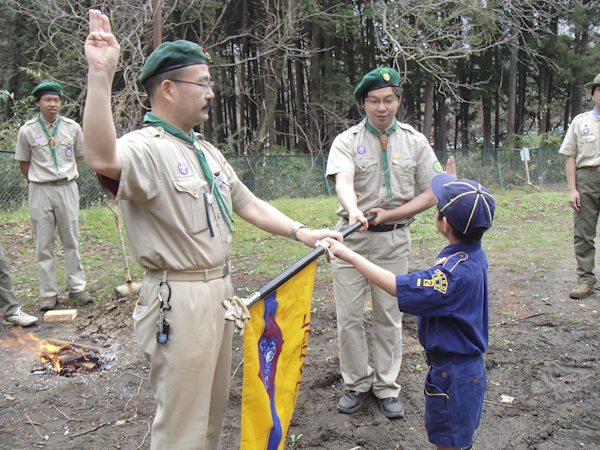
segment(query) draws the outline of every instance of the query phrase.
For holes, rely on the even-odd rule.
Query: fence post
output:
[[[497,154],[496,153],[497,165],[498,173],[501,189],[503,188],[503,184],[501,171],[500,162],[500,150],[498,149],[496,150]]]
[[[322,170],[324,182],[324,194],[330,196],[331,196],[331,192],[327,178],[326,173],[326,160],[324,155],[319,155],[322,160]]]
[[[543,147],[540,147],[539,150],[539,177],[538,179],[540,183],[543,183],[543,166],[542,168],[543,160]]]
[[[273,166],[273,179],[274,183],[273,200],[276,200],[277,198],[277,171],[276,158],[273,154],[271,157],[272,158]]]

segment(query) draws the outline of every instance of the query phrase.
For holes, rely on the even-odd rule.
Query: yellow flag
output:
[[[241,450],[283,450],[296,402],[310,333],[310,310],[316,264],[316,260],[300,272],[273,293],[250,308],[251,319],[244,331],[244,357]]]

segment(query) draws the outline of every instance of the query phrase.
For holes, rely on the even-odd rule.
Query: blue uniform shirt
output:
[[[488,343],[488,288],[487,279],[488,263],[486,255],[481,246],[481,241],[471,244],[456,244],[445,247],[437,257],[441,258],[435,266],[427,270],[404,275],[396,275],[397,295],[400,310],[418,316],[419,341],[426,351],[438,353],[455,353],[463,355],[476,355],[485,353]]]

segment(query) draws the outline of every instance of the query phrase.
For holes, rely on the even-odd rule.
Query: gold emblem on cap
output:
[[[390,81],[391,77],[389,73],[388,74],[387,72],[383,74],[383,78],[386,82]]]

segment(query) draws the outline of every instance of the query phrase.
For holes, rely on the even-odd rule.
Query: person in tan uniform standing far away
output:
[[[228,398],[231,366],[232,322],[225,321],[221,301],[234,295],[230,275],[230,262],[232,210],[243,219],[268,232],[298,240],[312,248],[319,239],[330,237],[342,240],[341,233],[329,230],[312,230],[292,220],[253,194],[238,178],[221,153],[191,129],[208,120],[213,94],[207,53],[197,44],[183,40],[161,44],[147,59],[139,77],[149,97],[152,111],[145,115],[145,127],[117,139],[111,111],[111,87],[121,48],[111,32],[108,18],[95,10],[90,10],[90,33],[84,46],[88,63],[88,90],[84,114],[85,152],[87,165],[100,175],[105,187],[117,196],[122,211],[124,224],[136,259],[147,271],[133,318],[136,338],[151,366],[150,381],[158,405],[152,428],[151,449],[218,450]]]
[[[595,105],[592,109],[575,117],[570,125],[559,152],[567,157],[566,164],[566,172],[569,194],[569,205],[574,211],[574,247],[577,263],[578,285],[570,291],[570,298],[581,299],[593,293],[597,278],[594,273],[596,252],[595,241],[598,219],[600,212],[600,73],[593,81],[583,86],[588,90]]]
[[[38,263],[40,298],[39,310],[44,311],[54,309],[58,300],[58,286],[55,260],[53,255],[55,234],[57,228],[62,243],[65,257],[65,277],[70,298],[91,304],[93,297],[85,290],[86,284],[85,274],[81,262],[77,237],[78,233],[79,193],[76,181],[81,167],[83,152],[82,128],[74,121],[60,115],[62,87],[59,83],[45,82],[38,85],[31,93],[40,112],[38,117],[28,120],[19,130],[15,154],[15,159],[19,161],[22,174],[29,182],[29,201],[30,217],[35,237]]]

